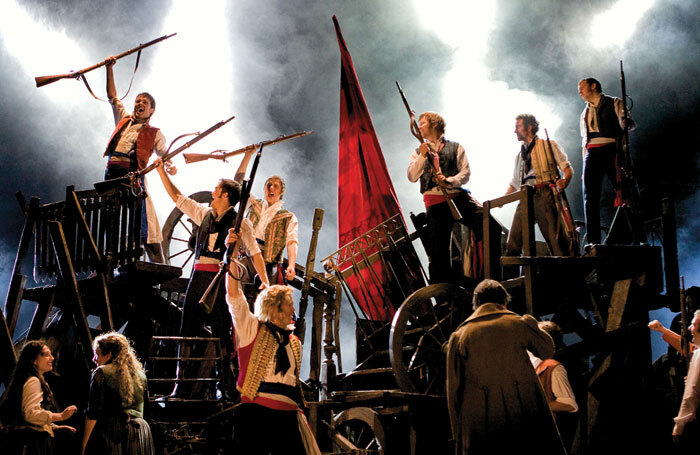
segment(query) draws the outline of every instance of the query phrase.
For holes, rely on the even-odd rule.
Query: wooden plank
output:
[[[27,337],[28,340],[33,340],[41,338],[43,331],[43,326],[48,315],[53,307],[56,295],[56,289],[54,288],[52,292],[48,292],[43,295],[41,300],[37,304],[35,312],[32,319]]]
[[[533,199],[534,191],[531,186],[525,186],[523,195],[522,195],[520,204],[522,217],[521,222],[523,238],[523,251],[525,256],[532,256],[536,254],[534,226]],[[525,287],[526,313],[534,315],[534,279],[532,265],[522,265]]]
[[[6,296],[4,309],[8,325],[10,336],[13,336],[20,308],[22,292],[27,278],[21,274],[25,258],[28,251],[33,234],[34,228],[36,222],[39,204],[39,198],[32,196],[20,239],[14,263],[9,287]]]
[[[17,360],[16,354],[8,326],[5,319],[4,313],[0,310],[0,381],[7,387],[10,376],[15,367]]]
[[[524,256],[505,256],[501,258],[501,264],[505,266],[519,266],[526,265],[568,267],[594,267],[598,265],[603,261],[601,257],[592,257],[588,256],[584,257],[569,257],[547,256],[538,257]]]
[[[490,215],[491,201],[486,200],[483,204],[482,221],[483,236],[484,278],[488,279],[492,278],[492,263],[497,259],[491,257],[490,250],[490,242],[496,239],[491,239],[490,220]]]
[[[59,266],[60,276],[67,294],[67,300],[66,305],[73,318],[78,341],[82,344],[83,352],[87,365],[92,357],[92,338],[85,311],[81,298],[75,273],[72,262],[66,242],[61,223],[56,221],[50,221],[48,225]]]

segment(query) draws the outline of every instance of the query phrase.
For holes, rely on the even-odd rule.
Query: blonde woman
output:
[[[154,451],[153,441],[149,425],[143,418],[144,403],[146,398],[146,375],[127,338],[117,332],[108,332],[97,337],[93,344],[94,355],[93,359],[98,366],[93,373],[91,380],[83,443],[83,454],[116,455],[152,455]]]

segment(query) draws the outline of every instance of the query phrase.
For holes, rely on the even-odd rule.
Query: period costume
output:
[[[595,244],[600,243],[600,205],[601,189],[603,179],[606,175],[616,190],[615,206],[622,205],[621,181],[622,177],[617,161],[618,150],[623,133],[622,122],[624,115],[623,103],[621,99],[608,96],[601,93],[600,97],[596,103],[588,102],[580,117],[580,129],[582,138],[583,156],[583,184],[584,210],[588,242]]]
[[[232,206],[225,212],[215,217],[211,208],[206,205],[201,204],[186,196],[180,194],[175,206],[191,219],[193,223],[199,226],[195,242],[195,262],[186,293],[179,336],[199,336],[203,326],[207,323],[211,326],[212,336],[220,338],[223,348],[229,353],[234,351],[231,320],[226,303],[223,282],[217,291],[213,306],[209,308],[204,308],[199,301],[219,270],[219,264],[223,259],[226,248],[225,242],[229,229],[233,227],[236,217],[236,212]],[[193,373],[186,376],[191,377]]]
[[[697,443],[700,438],[700,436],[696,419],[698,408],[700,405],[700,349],[694,349],[685,383],[685,387],[681,404],[678,414],[674,419],[675,424],[673,433],[677,435],[682,435],[687,446],[697,450]]]
[[[431,168],[428,159],[447,177],[445,181],[448,187],[448,195],[454,202],[462,217],[462,223],[474,233],[476,242],[481,240],[483,228],[479,204],[463,186],[469,181],[471,172],[464,148],[460,144],[447,140],[442,136],[435,142],[431,142],[430,146],[437,154],[430,153],[422,156],[419,149],[415,149],[410,158],[407,173],[410,182],[420,181],[420,189],[426,209],[428,236],[429,275],[431,283],[452,281],[450,262],[450,242],[454,219],[443,194],[432,178]],[[494,231],[495,237],[491,243],[492,253],[496,258],[500,258],[500,228]],[[482,270],[474,273],[474,278],[480,277]]]
[[[569,256],[573,253],[569,245],[569,240],[565,234],[564,227],[555,204],[553,191],[550,186],[560,178],[557,168],[563,172],[571,166],[565,153],[555,141],[545,141],[535,136],[531,143],[522,145],[520,153],[516,157],[513,177],[510,183],[511,187],[518,190],[527,185],[535,188],[533,200],[534,218],[539,227],[552,254],[556,256]],[[519,203],[516,209],[508,239],[506,250],[508,255],[520,255],[522,248],[522,233],[521,208]],[[548,159],[547,149],[551,143],[551,153],[555,162]]]
[[[97,421],[87,444],[85,452],[90,455],[153,455],[155,452],[150,428],[147,422],[143,419],[144,403],[146,399],[146,377],[141,371],[133,379],[137,386],[131,399],[131,403],[125,406],[122,401],[119,389],[120,385],[120,374],[116,364],[110,363],[96,368],[92,376],[86,418]]]
[[[302,353],[301,341],[289,331],[268,322],[262,322],[252,314],[244,297],[233,297],[228,294],[227,299],[235,330],[239,367],[237,387],[241,394],[241,406],[237,409],[234,425],[234,436],[240,449],[250,454],[321,454],[301,408],[305,406],[299,378]]]
[[[127,113],[121,101],[115,98],[109,101],[111,102],[116,125],[103,155],[108,158],[105,174],[105,180],[122,177],[131,172],[145,168],[154,151],[160,158],[167,153],[166,139],[160,130],[146,123],[134,123],[131,115]],[[162,242],[162,235],[152,200],[148,194],[143,203],[142,236],[147,244],[156,244]],[[141,183],[145,190],[145,179],[142,178]]]
[[[283,208],[284,201],[280,200],[270,206],[264,199],[251,198],[249,205],[248,217],[254,226],[253,234],[260,246],[270,284],[285,284],[284,275],[284,269],[282,265],[282,257],[286,246],[290,243],[298,243],[298,221],[296,216],[291,212]]]
[[[497,454],[530,453],[565,454],[564,449],[541,386],[525,350],[530,350],[542,358],[550,358],[554,352],[554,345],[550,336],[538,328],[536,320],[528,315],[520,316],[493,303],[486,303],[479,306],[469,318],[451,335],[447,350],[447,401],[457,454]]]

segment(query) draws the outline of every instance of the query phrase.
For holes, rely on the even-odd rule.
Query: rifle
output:
[[[567,198],[564,190],[559,189],[555,181],[549,185],[553,193],[555,205],[561,218],[563,227],[568,240],[570,250],[572,254],[576,254],[579,250],[578,240],[573,218],[571,214]],[[546,140],[548,147],[545,147],[545,151],[548,155],[547,160],[552,163],[555,163],[553,151],[550,139],[546,127],[545,130]]]
[[[142,194],[143,190],[139,179],[149,172],[156,168],[157,164],[154,162],[143,169],[133,172],[129,172],[126,176],[95,183],[94,186],[98,194],[102,195],[111,194],[123,186],[131,187],[133,194],[137,197]],[[197,132],[195,137],[173,151],[167,153],[162,157],[162,161],[166,162],[192,145],[226,124],[236,117],[232,116],[229,118],[217,123],[201,133]]]
[[[304,280],[301,289],[301,294],[299,306],[299,316],[295,325],[295,333],[303,344],[305,336],[305,316],[307,309],[314,264],[315,260],[318,235],[322,226],[324,211],[320,208],[316,208],[314,212],[314,217],[312,225],[312,235],[304,273]]]
[[[621,139],[620,152],[618,155],[622,177],[621,185],[623,202],[627,199],[633,210],[638,211],[640,208],[640,194],[637,182],[634,176],[634,171],[629,146],[629,121],[631,120],[629,116],[629,110],[627,106],[627,97],[625,77],[623,69],[623,62],[620,60],[620,74],[621,94],[623,105],[623,113],[625,122]]]
[[[104,61],[78,71],[74,71],[64,74],[45,76],[35,77],[35,80],[37,88],[47,85],[62,79],[75,78],[79,78],[84,74],[105,65]],[[165,35],[121,53],[115,56],[116,61],[117,60],[124,57],[176,35],[178,33],[174,33],[169,35]]]
[[[228,152],[224,150],[217,150],[213,152],[205,154],[197,153],[184,153],[183,156],[187,164],[202,161],[209,159],[217,159],[226,162],[229,157],[245,153],[258,147],[260,143],[256,143]],[[274,139],[262,142],[264,146],[273,145],[284,141],[293,139],[311,134],[314,131],[303,131],[285,136],[280,136]]]
[[[228,244],[222,261],[220,263],[219,270],[202,296],[199,301],[200,305],[210,314],[214,306],[219,289],[226,274],[233,255],[238,249],[240,238],[235,243]],[[241,225],[245,217],[245,211],[250,195],[252,186],[260,160],[264,144],[260,143],[258,146],[258,151],[252,166],[249,178],[243,181],[239,205],[239,209],[233,227],[234,233],[240,234]]]
[[[410,107],[406,97],[400,86],[399,82],[395,81],[397,87],[406,109],[411,119],[410,128],[412,135],[418,139],[421,144],[427,143],[431,153],[437,154],[432,148],[429,143],[426,142],[421,133],[415,118],[415,112]],[[445,198],[452,215],[455,221],[461,221],[462,217],[453,200],[450,198],[447,185],[443,182],[435,179],[435,181],[439,189]],[[438,171],[430,158],[426,160],[428,162],[433,175],[437,175]]]
[[[680,290],[681,334],[681,348],[680,352],[686,365],[686,371],[689,366],[690,359],[690,355],[688,335],[688,326],[685,291],[684,280],[684,276],[680,276],[680,281],[681,285]]]

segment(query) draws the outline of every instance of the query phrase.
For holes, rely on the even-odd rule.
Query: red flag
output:
[[[342,247],[393,216],[402,212],[393,186],[351,58],[341,32],[337,18],[333,16],[341,57],[340,109],[338,175],[338,246]],[[402,300],[392,303],[392,292],[387,272],[381,260],[376,261],[373,265],[360,271],[366,265],[366,258],[376,251],[376,247],[355,256],[344,264],[338,264],[341,269],[355,265],[355,273],[346,279],[349,288],[367,317],[372,320],[389,320]],[[415,255],[411,244],[410,251]]]

